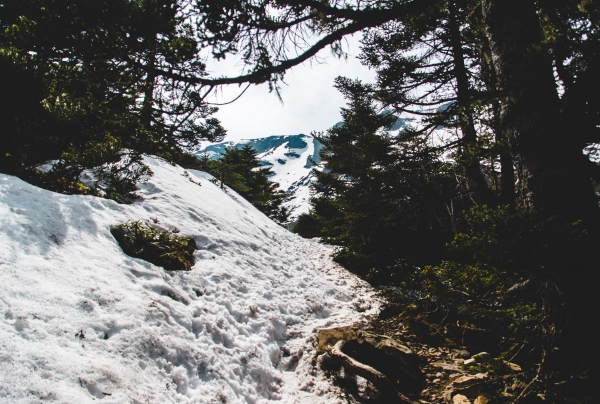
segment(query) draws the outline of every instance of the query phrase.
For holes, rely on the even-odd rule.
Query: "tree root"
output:
[[[362,363],[349,356],[342,351],[345,344],[345,340],[340,340],[335,345],[330,348],[330,354],[331,358],[342,365],[350,371],[370,381],[376,388],[382,397],[388,400],[394,400],[393,402],[405,404],[415,404],[415,402],[396,390],[396,389],[390,380],[382,373],[372,367]],[[389,402],[393,401],[385,401]]]

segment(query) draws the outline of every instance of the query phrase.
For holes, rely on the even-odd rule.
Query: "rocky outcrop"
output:
[[[420,358],[406,346],[387,336],[370,333],[350,326],[320,330],[318,337],[317,355],[327,354],[327,360],[345,368],[349,372],[356,374],[370,381],[384,398],[390,402],[408,403],[413,402],[404,394],[419,392],[423,384],[425,378],[420,368]]]

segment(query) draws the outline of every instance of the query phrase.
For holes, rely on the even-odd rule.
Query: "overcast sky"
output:
[[[283,105],[274,93],[270,93],[266,84],[250,87],[240,99],[228,105],[220,106],[216,117],[220,119],[228,134],[225,140],[229,141],[277,135],[309,134],[313,131],[323,131],[341,120],[340,109],[346,103],[341,95],[333,86],[334,78],[340,75],[372,82],[376,74],[360,64],[356,57],[359,53],[358,38],[354,37],[348,39],[348,50],[349,56],[346,61],[332,56],[328,47],[317,54],[323,63],[307,62],[294,68],[285,75],[286,85],[282,85],[281,93],[283,100]],[[223,88],[211,102],[224,103],[236,98],[245,87],[229,86]],[[232,61],[228,61],[223,65],[212,66],[214,76],[227,75],[236,75],[240,70]]]

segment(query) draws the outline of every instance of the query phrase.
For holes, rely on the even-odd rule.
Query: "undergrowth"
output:
[[[593,293],[581,289],[586,279],[591,280],[598,266],[598,236],[589,223],[564,221],[557,218],[541,219],[528,215],[511,213],[507,206],[494,209],[482,206],[463,213],[470,227],[455,235],[454,240],[448,244],[445,259],[437,264],[417,267],[404,260],[383,268],[373,268],[366,278],[373,284],[381,287],[382,293],[390,303],[383,316],[396,317],[402,322],[411,324],[412,331],[423,341],[431,345],[463,347],[473,353],[485,351],[491,354],[490,359],[471,364],[472,371],[499,375],[506,374],[505,361],[517,363],[524,369],[518,377],[521,388],[509,398],[507,387],[516,383],[517,376],[503,376],[490,394],[515,402],[542,401],[580,403],[588,402],[598,396],[589,382],[598,372],[597,351],[589,324],[598,311]]]
[[[137,184],[146,182],[153,174],[151,170],[144,162],[141,154],[133,151],[122,149],[117,141],[110,137],[104,142],[89,144],[87,149],[82,152],[74,150],[63,152],[61,158],[53,162],[49,171],[43,171],[36,167],[28,167],[21,175],[22,179],[42,188],[55,192],[66,194],[92,195],[114,200],[119,203],[128,204],[139,198]]]
[[[145,260],[155,265],[160,266],[167,270],[190,270],[194,263],[193,253],[197,248],[195,241],[189,237],[178,235],[179,229],[162,230],[141,221],[128,221],[128,222],[112,227],[111,232],[121,247],[124,253],[130,256]]]

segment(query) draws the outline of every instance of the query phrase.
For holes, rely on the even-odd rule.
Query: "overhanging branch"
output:
[[[300,3],[318,11],[339,18],[343,18],[353,21],[349,24],[330,33],[317,42],[297,57],[282,61],[275,65],[259,68],[253,72],[235,77],[205,78],[187,75],[172,71],[163,70],[144,65],[132,59],[131,63],[142,69],[169,79],[193,84],[217,86],[223,85],[248,83],[259,84],[270,80],[274,75],[283,73],[289,69],[302,63],[313,57],[322,49],[340,40],[347,35],[355,33],[367,28],[379,26],[389,21],[401,19],[406,16],[422,11],[441,0],[414,0],[388,9],[376,9],[356,10],[347,8],[338,9],[317,1],[305,1]]]

